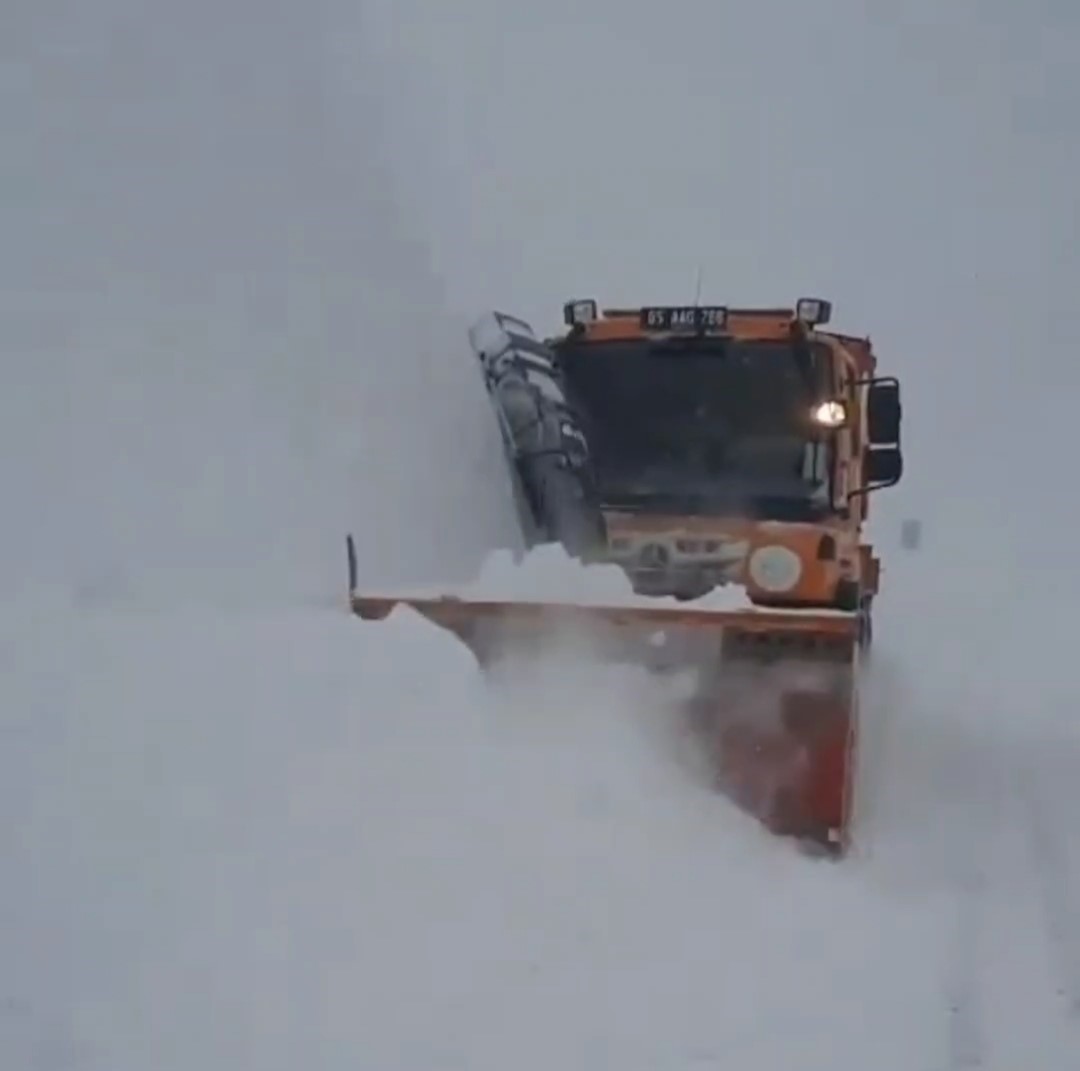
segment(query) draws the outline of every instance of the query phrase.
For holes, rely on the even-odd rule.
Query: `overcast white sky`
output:
[[[284,570],[306,555],[334,555],[345,523],[370,525],[371,554],[402,563],[433,557],[428,531],[464,496],[469,503],[439,540],[471,545],[504,525],[498,506],[468,498],[491,441],[466,354],[464,321],[491,306],[510,308],[549,328],[570,294],[617,302],[688,298],[700,266],[708,300],[776,304],[810,292],[833,298],[838,327],[874,337],[885,369],[905,379],[908,472],[903,488],[877,500],[882,518],[925,515],[933,538],[969,544],[976,528],[990,553],[1019,553],[1032,505],[1047,497],[1057,517],[1071,515],[1073,474],[1068,439],[1079,335],[1070,312],[1080,279],[1075,252],[1079,17],[1067,4],[916,0],[903,5],[835,0],[673,0],[661,6],[609,0],[378,0],[297,4],[194,0],[180,7],[126,0],[91,6],[11,1],[0,16],[0,114],[6,142],[0,204],[5,390],[2,472],[22,519],[7,559],[45,553],[79,513],[87,557],[139,553],[165,565],[212,554],[225,576],[259,539],[271,543]],[[319,563],[320,584],[339,565]]]

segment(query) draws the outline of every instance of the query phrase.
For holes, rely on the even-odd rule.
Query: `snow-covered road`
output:
[[[860,850],[842,866],[812,861],[771,839],[706,788],[664,702],[671,687],[625,668],[559,664],[484,683],[464,648],[410,613],[377,626],[349,619],[339,608],[65,607],[60,597],[3,620],[2,829],[0,1050],[5,1067],[137,1068],[563,1068],[847,1067],[1010,1070],[1023,1063],[1069,1071],[1080,1048],[1079,839],[1072,818],[1080,801],[1080,752],[1075,735],[1003,729],[999,711],[960,706],[965,689],[918,673],[903,645],[904,623],[884,615],[870,693]]]

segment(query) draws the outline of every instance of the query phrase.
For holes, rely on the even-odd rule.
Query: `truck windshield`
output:
[[[703,339],[657,343],[650,339],[562,344],[557,351],[573,404],[580,414],[592,452],[601,497],[606,505],[646,510],[727,513],[781,519],[812,519],[829,509],[829,444],[815,435],[808,419],[828,355],[824,347],[798,352],[792,342]]]

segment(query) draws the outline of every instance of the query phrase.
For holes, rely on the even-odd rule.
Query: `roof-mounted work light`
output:
[[[569,326],[583,325],[594,322],[598,317],[598,309],[597,302],[591,298],[582,300],[573,300],[566,303],[563,308],[564,323]]]
[[[803,323],[811,327],[827,324],[830,320],[832,308],[830,302],[822,299],[812,298],[800,298],[796,306],[796,318]]]

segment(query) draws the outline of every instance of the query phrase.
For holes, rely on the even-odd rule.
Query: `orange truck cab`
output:
[[[900,389],[897,378],[878,376],[871,340],[825,330],[832,314],[829,301],[801,298],[794,308],[736,308],[708,305],[599,309],[595,300],[574,300],[564,306],[565,333],[545,340],[590,450],[593,488],[603,520],[602,557],[623,566],[638,592],[692,599],[727,581],[744,585],[751,600],[763,606],[843,610],[860,614],[860,642],[870,642],[872,600],[878,590],[879,562],[862,536],[870,492],[897,484],[902,474]]]

